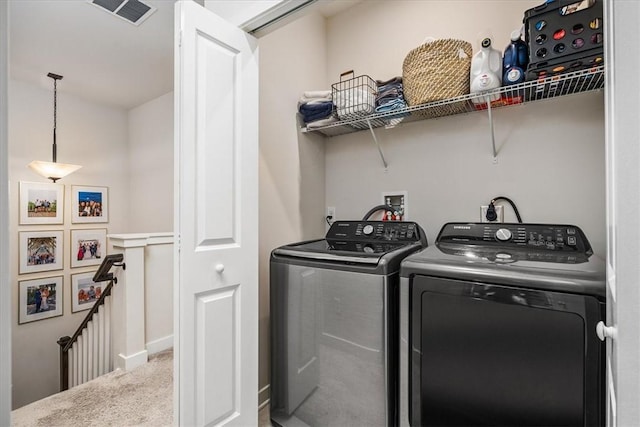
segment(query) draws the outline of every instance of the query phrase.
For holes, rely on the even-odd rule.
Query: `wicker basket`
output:
[[[470,93],[470,68],[472,53],[472,45],[465,41],[453,39],[441,39],[428,42],[410,51],[403,61],[403,78],[404,96],[409,106],[413,106],[455,97]]]

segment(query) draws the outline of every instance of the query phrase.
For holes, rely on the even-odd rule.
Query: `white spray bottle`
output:
[[[473,93],[485,91],[491,89],[497,88],[501,86],[502,65],[502,57],[501,52],[491,47],[492,42],[490,37],[486,37],[481,40],[481,50],[474,55],[471,62],[470,81],[470,92]],[[495,94],[491,96],[490,102],[500,99],[500,94]],[[488,100],[484,98],[474,99],[474,103],[484,103]]]

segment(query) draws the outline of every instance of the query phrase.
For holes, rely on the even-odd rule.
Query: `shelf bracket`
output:
[[[492,146],[493,162],[496,163],[497,161],[497,154],[495,141],[494,126],[492,114],[491,100],[491,96],[487,95],[483,98],[486,99],[488,116],[490,128],[490,134]]]
[[[376,145],[385,169],[386,170],[388,169],[388,165],[382,150],[379,142],[373,129],[373,127],[369,118],[366,118],[367,123],[370,131],[372,135],[374,141]]]

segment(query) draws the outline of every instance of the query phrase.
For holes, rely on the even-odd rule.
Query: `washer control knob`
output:
[[[510,230],[505,228],[501,228],[497,230],[495,234],[495,238],[499,241],[504,242],[511,240],[512,236],[512,234]]]
[[[374,228],[372,225],[368,224],[363,227],[363,234],[368,235],[372,234],[374,230]]]

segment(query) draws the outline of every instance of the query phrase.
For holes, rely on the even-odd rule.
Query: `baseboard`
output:
[[[145,364],[148,360],[148,353],[146,349],[137,353],[127,356],[121,353],[115,358],[115,362],[114,364],[116,369],[121,369],[125,371],[129,371],[137,367]]]
[[[168,336],[146,343],[146,348],[149,355],[152,355],[171,348],[173,347],[173,335],[168,335]]]
[[[258,408],[259,410],[268,405],[270,400],[270,384],[268,384],[262,388],[258,391],[258,400],[259,406]]]

